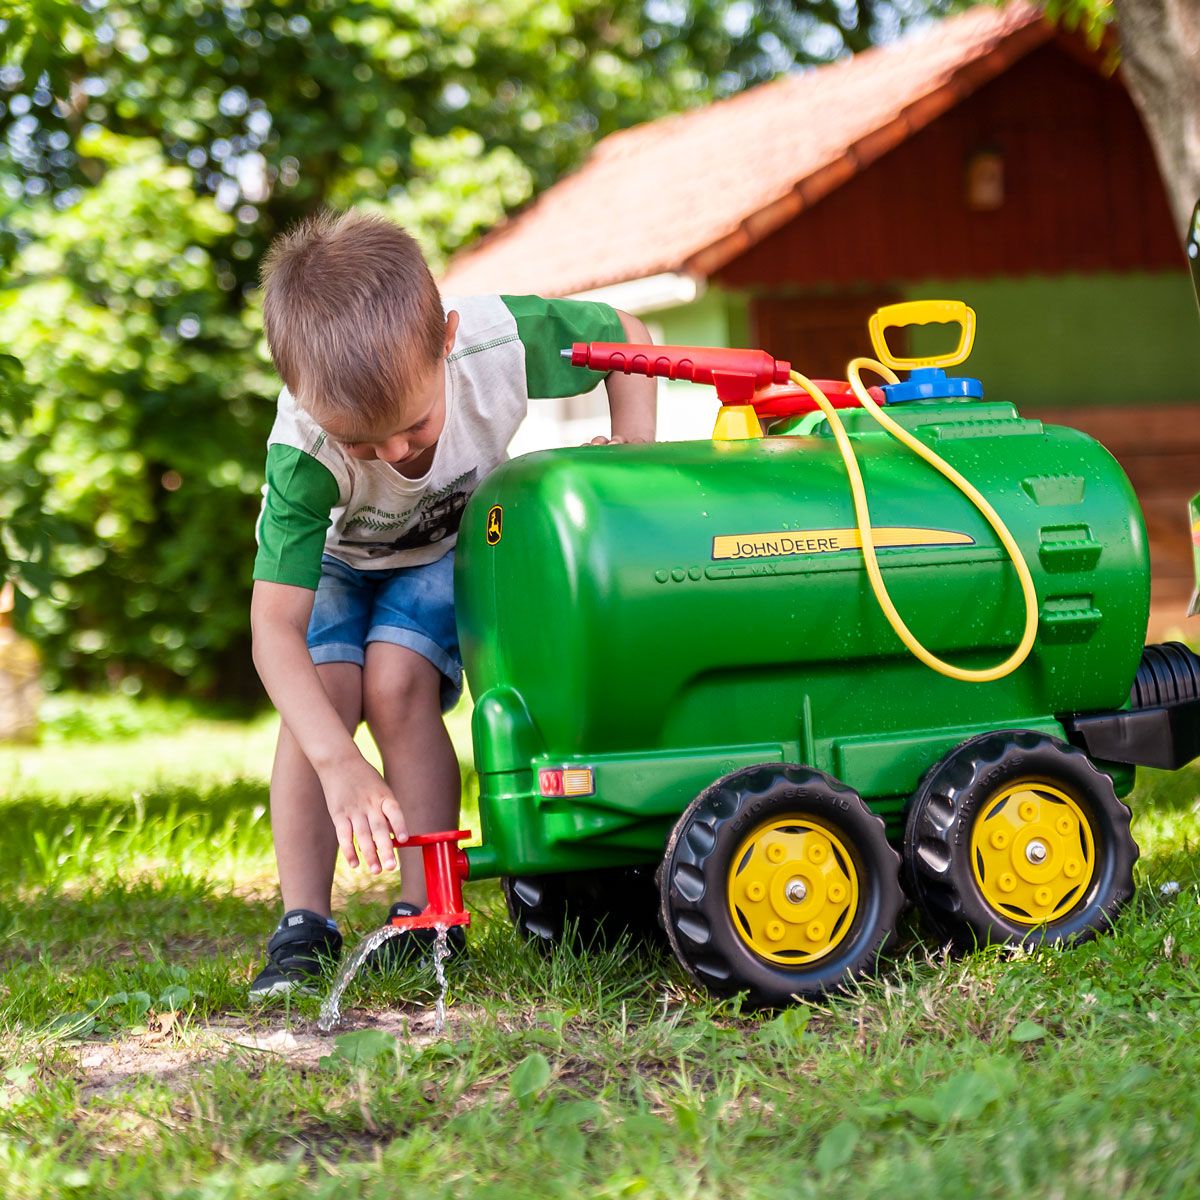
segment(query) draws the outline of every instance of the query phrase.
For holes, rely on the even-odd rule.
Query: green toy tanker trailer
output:
[[[969,353],[975,315],[961,303],[925,302],[880,310],[870,328],[881,363],[855,359],[847,382],[815,384],[760,352],[610,345],[574,346],[574,363],[713,383],[724,403],[712,441],[537,452],[506,463],[485,480],[465,510],[457,548],[457,613],[463,657],[475,697],[473,733],[483,844],[460,852],[441,845],[443,867],[428,872],[502,878],[512,917],[529,936],[554,939],[569,921],[661,922],[680,962],[704,988],[770,1006],[825,992],[873,970],[892,939],[905,892],[944,943],[1059,942],[1101,930],[1131,896],[1135,849],[1126,804],[1136,763],[1175,768],[1200,754],[1200,659],[1180,644],[1143,648],[1150,592],[1144,521],[1130,484],[1110,454],[1083,433],[1023,418],[1004,400],[984,399],[979,382],[943,373]],[[886,328],[935,320],[963,324],[959,350],[940,359],[896,360],[887,351]],[[858,375],[865,366],[892,382],[867,390]],[[461,911],[456,877],[441,908]],[[904,383],[887,366],[912,368]]]

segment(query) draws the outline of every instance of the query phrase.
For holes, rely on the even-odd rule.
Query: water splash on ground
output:
[[[331,1032],[341,1019],[341,1001],[346,990],[370,954],[385,942],[394,937],[408,933],[406,929],[388,924],[367,935],[341,969],[328,996],[322,1005],[317,1022],[318,1028],[325,1033]],[[436,935],[432,948],[432,960],[439,991],[435,1009],[434,1034],[440,1034],[444,1031],[448,985],[445,964],[451,953],[447,926],[436,925]]]
[[[408,931],[389,923],[367,935],[341,969],[328,996],[322,1005],[318,1018],[318,1028],[323,1032],[330,1032],[341,1020],[340,1004],[345,991],[361,967],[367,956],[385,942]]]

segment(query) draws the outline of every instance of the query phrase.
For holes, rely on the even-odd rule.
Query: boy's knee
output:
[[[431,713],[440,716],[440,674],[432,664],[414,653],[402,655],[388,655],[373,662],[369,659],[363,687],[364,717],[374,733],[403,729],[412,724],[427,721]]]

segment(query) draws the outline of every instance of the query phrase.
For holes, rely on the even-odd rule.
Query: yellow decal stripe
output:
[[[740,559],[830,553],[861,548],[861,536],[857,528],[847,528],[720,535],[713,537],[712,559],[717,560]],[[912,546],[973,545],[974,538],[959,532],[913,527],[879,527],[872,530],[877,548]]]

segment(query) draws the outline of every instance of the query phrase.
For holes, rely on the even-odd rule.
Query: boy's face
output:
[[[397,421],[388,427],[374,430],[352,429],[344,421],[323,425],[326,431],[351,458],[369,461],[375,459],[397,466],[412,462],[434,446],[443,432],[445,421],[445,375],[443,359],[452,349],[458,322],[458,313],[452,312],[448,314],[446,339],[443,355],[420,376],[407,400]]]

